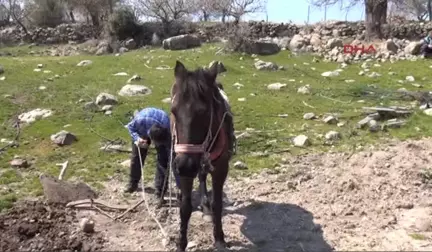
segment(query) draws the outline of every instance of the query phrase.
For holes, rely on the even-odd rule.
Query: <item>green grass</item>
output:
[[[427,237],[425,235],[417,233],[413,233],[408,235],[415,240],[427,240]]]
[[[0,138],[12,139],[15,132],[6,122],[18,114],[38,107],[54,109],[53,115],[23,128],[20,138],[20,147],[10,149],[0,157],[0,184],[10,190],[0,190],[0,196],[9,202],[16,197],[41,195],[41,188],[37,176],[42,173],[58,175],[60,168],[54,164],[70,160],[66,178],[75,177],[96,186],[116,174],[127,175],[127,169],[121,167],[119,163],[127,159],[129,155],[104,153],[99,150],[102,138],[90,131],[88,119],[91,114],[83,110],[83,104],[77,101],[94,99],[101,91],[116,95],[121,103],[115,107],[112,117],[94,113],[92,126],[99,134],[111,139],[120,138],[129,141],[128,132],[120,125],[128,122],[127,113],[148,106],[160,107],[168,111],[169,105],[160,101],[168,96],[173,82],[173,70],[158,70],[153,68],[161,65],[174,66],[175,60],[179,59],[190,69],[208,64],[214,60],[221,60],[229,71],[219,77],[227,92],[235,115],[235,129],[243,131],[249,127],[262,131],[239,141],[239,151],[233,162],[240,160],[246,162],[250,168],[246,171],[231,170],[231,175],[243,175],[265,168],[273,168],[280,160],[280,154],[270,153],[287,148],[293,155],[313,151],[348,150],[389,138],[406,139],[432,135],[432,117],[428,117],[417,111],[403,128],[373,134],[363,130],[352,134],[356,122],[362,118],[360,107],[382,105],[402,105],[406,103],[391,98],[390,93],[402,87],[412,90],[418,89],[408,84],[400,84],[396,81],[412,74],[425,89],[431,88],[431,82],[421,78],[430,76],[429,61],[381,63],[381,67],[372,67],[371,71],[379,72],[383,76],[375,79],[358,75],[361,65],[352,65],[343,71],[340,76],[327,79],[321,76],[321,72],[338,69],[338,65],[334,63],[312,63],[312,56],[293,56],[286,50],[276,55],[259,58],[287,67],[285,71],[271,72],[259,72],[253,68],[253,57],[237,55],[215,55],[218,45],[205,45],[200,50],[170,51],[144,49],[130,52],[118,57],[112,56],[90,56],[86,55],[65,57],[28,56],[29,50],[36,51],[45,49],[24,47],[0,49],[12,52],[19,57],[1,57],[1,63],[5,69],[6,80],[0,82],[0,115],[3,125],[0,129]],[[117,77],[112,74],[125,71],[131,75],[138,74],[144,79],[138,83],[150,87],[153,93],[149,96],[128,98],[119,97],[117,93],[129,77]],[[326,113],[339,113],[342,121],[347,121],[346,126],[340,128],[317,121],[303,121],[303,113],[312,112],[318,115]],[[55,147],[50,140],[50,135],[62,130],[65,124],[72,124],[67,129],[79,138],[78,142],[66,147]],[[15,154],[35,158],[33,167],[19,170],[19,174],[9,169],[9,162]],[[291,147],[290,138],[303,133],[311,138],[313,145],[305,149]],[[330,130],[338,130],[344,138],[333,146],[327,146],[319,136]],[[153,149],[146,162],[147,178],[153,172],[155,164]],[[288,87],[279,91],[269,91],[265,86],[275,82],[287,83]],[[297,94],[297,88],[310,83],[313,95]],[[77,68],[76,63],[86,59],[93,60],[93,65]],[[50,74],[32,71],[39,64],[45,64],[44,70],[52,70]],[[267,151],[271,154],[265,157],[255,157],[252,152]],[[245,86],[239,90],[232,86],[236,81]],[[363,91],[374,91],[375,95],[365,96]],[[397,76],[387,75],[390,66]],[[55,75],[61,76],[52,82],[46,80]],[[14,95],[15,99],[3,98],[4,94]],[[288,118],[279,118],[277,114],[288,114]],[[355,79],[355,83],[346,83],[345,79]],[[41,85],[47,86],[46,90],[38,90]],[[243,97],[247,98],[244,103],[237,100]],[[366,103],[357,103],[362,99]],[[377,88],[370,88],[373,83]],[[305,103],[315,108],[307,107]],[[249,95],[256,92],[256,96]],[[0,205],[7,206],[7,202]],[[146,64],[154,69],[149,69]]]

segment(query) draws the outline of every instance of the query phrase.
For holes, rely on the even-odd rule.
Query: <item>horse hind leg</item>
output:
[[[199,185],[200,205],[200,209],[203,213],[203,219],[208,222],[212,222],[212,212],[210,206],[210,201],[208,196],[207,183],[207,174],[204,170],[199,173]]]

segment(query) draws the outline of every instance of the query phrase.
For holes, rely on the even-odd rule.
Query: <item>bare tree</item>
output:
[[[231,2],[228,14],[233,17],[236,23],[238,23],[243,16],[250,13],[255,13],[265,11],[267,2],[266,0],[231,0]]]
[[[216,14],[221,17],[222,24],[226,22],[226,18],[230,15],[233,0],[215,0],[213,4],[214,4],[214,9]]]
[[[388,0],[327,0],[311,0],[311,4],[320,7],[326,6],[333,5],[341,1],[344,1],[344,3],[347,3],[344,8],[348,9],[359,4],[363,4],[365,9],[366,39],[370,40],[375,39],[379,39],[383,37],[381,29],[381,25],[386,23],[387,19]]]
[[[24,24],[23,21],[25,12],[22,10],[21,5],[24,3],[20,0],[0,0],[0,6],[7,14],[7,18],[8,20],[12,19],[15,23],[19,25],[27,35],[29,35],[28,30]]]
[[[414,17],[420,21],[425,21],[426,19],[429,15],[428,7],[427,7],[429,0],[391,0],[390,4],[392,4],[395,8],[396,13],[399,15],[406,16],[410,18]]]
[[[100,21],[106,21],[109,15],[113,14],[114,6],[121,1],[119,0],[62,0],[65,4],[68,11],[68,14],[73,23],[75,20],[74,11],[79,11],[89,16],[93,25],[96,26],[100,26]]]
[[[200,20],[205,21],[209,21],[211,17],[215,17],[219,15],[217,8],[217,1],[219,0],[195,0],[194,6],[197,8],[193,11],[199,16]]]
[[[140,15],[141,15],[159,20],[162,23],[165,34],[169,34],[169,30],[173,22],[184,18],[188,15],[196,10],[196,6],[194,6],[194,1],[190,0],[134,0],[135,5],[139,11]]]

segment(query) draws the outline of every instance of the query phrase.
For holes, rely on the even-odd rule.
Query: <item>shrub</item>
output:
[[[227,37],[227,41],[225,45],[225,48],[231,51],[238,52],[243,52],[250,42],[251,37],[251,33],[249,28],[247,24],[241,23],[237,23],[239,24],[232,24],[231,27],[228,27],[227,32],[228,36]]]
[[[29,19],[31,20],[32,24],[38,27],[54,27],[59,25],[64,22],[64,6],[61,1],[57,0],[34,0],[33,3],[26,6],[27,10],[31,10]]]
[[[121,7],[114,12],[110,20],[110,26],[111,30],[119,40],[124,40],[128,38],[134,38],[140,33],[142,29],[138,22],[136,17],[134,13],[130,8],[126,7]]]

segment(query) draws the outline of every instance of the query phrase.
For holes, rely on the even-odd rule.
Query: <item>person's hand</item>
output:
[[[147,148],[148,146],[147,140],[140,138],[138,138],[137,142],[136,140],[136,145],[141,148]]]

